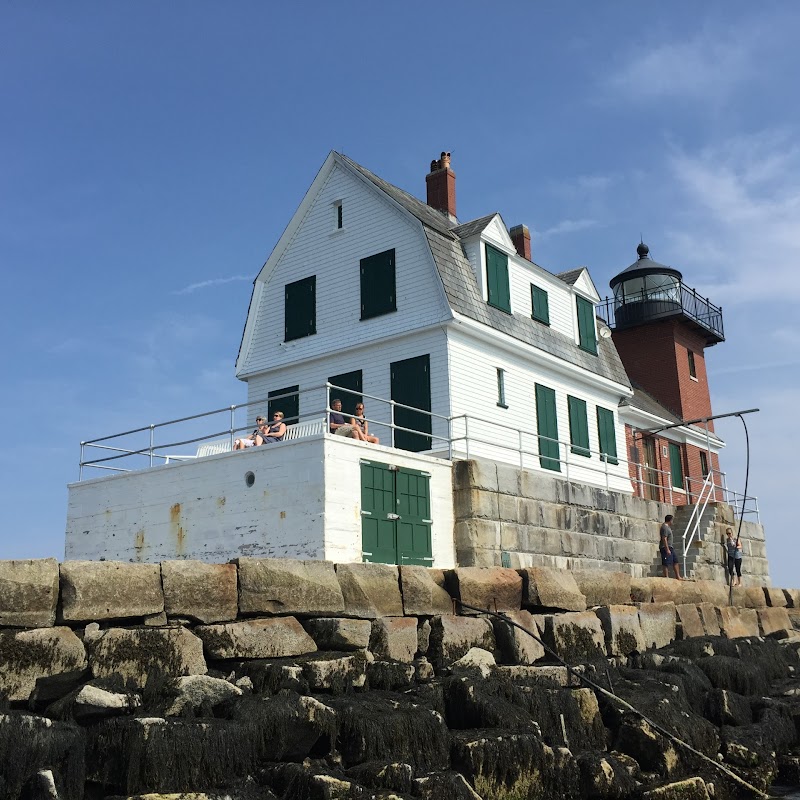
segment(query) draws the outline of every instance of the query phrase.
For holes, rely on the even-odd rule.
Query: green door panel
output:
[[[417,452],[431,449],[431,416],[414,409],[430,412],[431,408],[430,367],[430,357],[425,355],[390,363],[391,400],[413,408],[394,408],[394,420],[396,425],[421,433],[398,430],[394,430],[394,446],[401,449]]]
[[[362,547],[364,560],[392,564],[415,564],[428,566],[432,565],[432,541],[430,511],[430,476],[423,472],[399,468],[393,469],[387,465],[370,462],[361,462],[362,498]]]

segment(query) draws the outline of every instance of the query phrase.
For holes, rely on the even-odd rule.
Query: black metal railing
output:
[[[701,296],[694,290],[680,283],[676,287],[668,289],[661,287],[654,288],[616,298],[607,298],[599,303],[596,309],[598,315],[612,329],[622,328],[652,320],[679,315],[685,316],[712,334],[717,341],[724,341],[724,333],[722,309]]]

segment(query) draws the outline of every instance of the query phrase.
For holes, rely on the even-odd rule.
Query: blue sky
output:
[[[232,374],[253,281],[330,149],[336,149],[419,197],[430,160],[449,149],[458,178],[458,215],[464,221],[497,210],[508,224],[530,225],[534,260],[554,272],[586,264],[602,294],[612,276],[632,262],[641,233],[655,259],[682,269],[686,281],[724,308],[727,341],[707,352],[715,413],[760,407],[748,420],[752,450],[750,485],[762,507],[774,584],[796,586],[797,549],[790,500],[796,490],[797,410],[800,406],[800,225],[800,120],[794,86],[800,59],[795,43],[800,7],[789,3],[502,3],[220,3],[175,0],[171,2],[5,4],[0,11],[0,108],[0,258],[4,288],[0,301],[0,410],[6,425],[0,443],[0,558],[62,556],[68,482],[77,479],[78,441],[245,400],[245,388]],[[733,487],[744,483],[744,440],[738,420],[717,427],[729,443],[721,461]]]

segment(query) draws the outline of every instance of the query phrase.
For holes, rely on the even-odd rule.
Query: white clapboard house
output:
[[[563,472],[573,479],[630,492],[628,470],[616,460],[626,441],[617,408],[633,392],[612,341],[600,335],[594,309],[599,297],[586,268],[555,275],[530,261],[530,236],[522,225],[509,232],[499,212],[460,225],[455,216],[455,176],[445,153],[427,176],[428,204],[379,178],[344,155],[331,152],[256,279],[236,366],[236,376],[248,384],[248,399],[282,395],[271,407],[281,407],[289,418],[303,418],[325,405],[323,396],[303,390],[330,382],[354,393],[332,390],[349,412],[356,397],[365,397],[366,415],[382,443],[414,451],[465,453]],[[421,415],[402,406],[432,412]]]
[[[256,279],[236,363],[236,376],[247,383],[248,419],[230,423],[230,436],[177,461],[153,453],[154,426],[139,429],[150,437],[150,446],[119,451],[149,458],[151,469],[85,480],[70,486],[66,556],[152,561],[162,558],[198,558],[211,561],[246,555],[381,561],[448,566],[454,564],[452,465],[457,458],[483,458],[618,492],[632,493],[642,469],[629,458],[635,430],[671,423],[670,413],[636,397],[607,325],[594,316],[600,297],[585,267],[554,275],[532,261],[527,227],[508,228],[498,212],[461,224],[456,217],[455,177],[448,153],[431,163],[425,203],[385,181],[340,153],[331,151]],[[249,432],[257,415],[282,410],[292,430],[291,440],[238,453],[227,452],[237,430]],[[327,414],[335,397],[348,415],[362,399],[376,446],[329,433]],[[82,454],[81,464],[118,470],[112,436],[83,445],[98,448],[102,458],[91,462]]]

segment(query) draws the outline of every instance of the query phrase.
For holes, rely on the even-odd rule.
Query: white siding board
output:
[[[337,164],[309,208],[290,243],[278,260],[259,299],[256,322],[241,377],[308,358],[318,357],[389,335],[396,335],[446,319],[449,313],[426,239],[419,223]],[[396,255],[396,285],[397,311],[368,320],[360,321],[360,259],[394,248]],[[317,334],[284,344],[284,285],[316,274],[316,300]],[[334,203],[342,200],[344,229],[337,230]]]
[[[447,417],[449,406],[447,340],[442,329],[435,329],[330,355],[324,358],[283,367],[248,379],[248,402],[265,399],[270,391],[294,385],[300,385],[300,416],[305,419],[323,414],[327,404],[324,388],[314,391],[303,391],[323,385],[329,377],[361,369],[363,394],[388,400],[391,396],[390,363],[427,354],[430,358],[431,406],[434,413]],[[365,398],[366,416],[371,421],[370,429],[385,445],[390,442],[390,410],[389,404]],[[446,422],[433,418],[433,434],[444,437],[448,435]],[[249,420],[254,421],[256,414],[266,411],[265,407],[254,405],[249,410]]]
[[[594,485],[605,485],[606,466],[597,455],[599,444],[596,417],[596,405],[615,411],[615,428],[619,465],[608,465],[610,488],[630,492],[631,486],[627,471],[624,432],[617,410],[620,397],[600,390],[588,391],[586,385],[555,372],[545,363],[538,364],[521,354],[517,357],[489,346],[485,343],[457,333],[449,335],[451,370],[451,412],[455,417],[466,414],[486,421],[469,420],[470,454],[519,464],[518,447],[522,430],[522,448],[534,454],[524,457],[524,465],[539,470],[535,393],[535,384],[539,383],[555,390],[559,436],[562,458],[570,460],[569,478]],[[569,453],[569,423],[567,394],[586,401],[591,455],[588,459]],[[508,409],[497,407],[496,368],[505,369],[505,398]],[[453,423],[458,435],[463,434],[464,422]],[[476,444],[477,437],[489,439],[497,444]],[[464,443],[456,444],[457,452],[463,453]],[[561,476],[566,478],[566,465],[562,464]],[[513,431],[501,428],[508,425]]]

